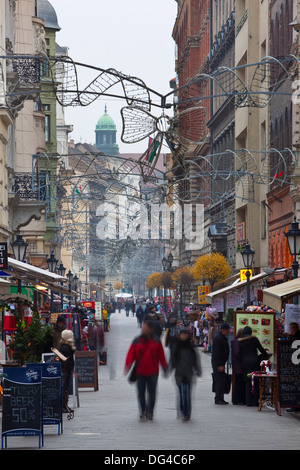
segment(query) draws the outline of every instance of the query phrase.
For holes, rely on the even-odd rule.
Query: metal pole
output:
[[[250,306],[250,279],[251,273],[248,269],[246,272],[247,284],[247,307]]]

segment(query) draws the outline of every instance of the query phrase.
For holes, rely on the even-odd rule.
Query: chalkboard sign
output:
[[[62,399],[61,376],[61,364],[56,362],[52,363],[48,363],[42,364],[42,383],[43,405],[43,425],[58,425],[58,436],[62,430]]]
[[[78,388],[94,388],[94,392],[98,390],[98,372],[97,355],[97,351],[76,351],[75,356],[76,372],[78,376]]]
[[[291,407],[294,408],[300,408],[300,367],[297,358],[300,355],[299,350],[299,346],[297,347],[297,342],[288,340],[279,340],[277,343],[277,353],[278,397],[279,404],[281,408]],[[298,356],[297,355],[297,351],[298,349]]]
[[[37,365],[28,365],[24,367],[20,367],[5,368],[5,372],[6,376],[3,381],[2,429],[2,450],[3,448],[3,441],[5,437],[5,447],[7,447],[7,436],[28,436],[39,435],[39,448],[43,442],[42,404],[42,388],[41,367],[38,363]]]

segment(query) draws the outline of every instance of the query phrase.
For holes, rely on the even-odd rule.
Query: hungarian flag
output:
[[[82,195],[82,188],[80,185],[79,190],[76,188],[75,191],[80,197],[81,199]]]
[[[152,163],[156,155],[158,148],[159,150],[160,143],[157,139],[153,140],[153,139],[149,137],[149,144],[148,150],[146,156],[146,161],[149,161],[149,163]]]

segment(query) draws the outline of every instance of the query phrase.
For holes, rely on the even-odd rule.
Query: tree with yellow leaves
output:
[[[148,278],[147,282],[148,286],[152,289],[159,288],[162,286],[161,273],[156,273],[158,272],[151,274]]]
[[[231,268],[226,259],[222,254],[218,253],[211,253],[198,257],[193,268],[195,278],[209,284],[212,292],[215,284],[228,278],[231,272]]]
[[[118,290],[118,291],[123,289],[123,283],[120,281],[116,281],[114,284],[113,288],[115,289],[113,290]]]

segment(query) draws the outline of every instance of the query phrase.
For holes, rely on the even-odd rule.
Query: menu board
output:
[[[235,313],[234,336],[235,336],[238,330],[247,326],[252,329],[252,334],[258,338],[261,344],[268,353],[274,354],[275,350],[275,313],[271,312],[243,312],[237,311]]]
[[[300,378],[299,355],[299,341],[286,340],[277,340],[277,365],[278,387],[278,399],[280,407],[285,408],[285,407],[300,408]]]
[[[42,364],[42,382],[43,404],[43,424],[47,425],[58,424],[58,434],[60,434],[62,427],[62,399],[61,376],[61,364],[57,362],[47,363]]]
[[[78,388],[94,388],[94,392],[98,390],[98,370],[97,355],[97,351],[76,351],[75,356],[76,372],[78,375]]]

